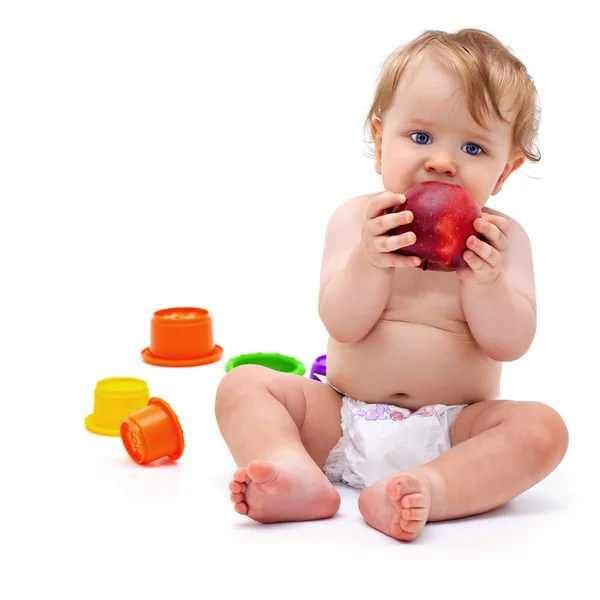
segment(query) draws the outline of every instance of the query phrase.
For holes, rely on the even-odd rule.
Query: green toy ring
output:
[[[243,354],[229,360],[226,364],[225,371],[228,372],[239,365],[251,364],[263,366],[274,370],[286,373],[300,375],[304,375],[305,371],[305,366],[302,362],[295,358],[275,353],[260,353]]]

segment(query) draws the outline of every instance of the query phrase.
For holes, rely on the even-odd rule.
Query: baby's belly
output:
[[[369,403],[390,403],[413,410],[429,404],[440,404],[453,405],[493,399],[498,396],[502,365],[486,356],[477,346],[465,323],[453,323],[446,329],[418,323],[380,320],[366,338],[357,343],[345,344],[330,339],[327,352],[327,378],[331,384],[346,395]]]

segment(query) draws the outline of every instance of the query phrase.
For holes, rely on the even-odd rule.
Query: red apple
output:
[[[427,181],[412,186],[405,194],[406,202],[393,208],[390,212],[409,210],[414,214],[413,222],[390,230],[389,235],[398,235],[412,230],[417,238],[414,244],[398,250],[399,254],[417,256],[422,259],[421,268],[425,270],[444,271],[453,271],[466,265],[462,254],[467,250],[466,241],[472,235],[484,240],[483,236],[474,230],[473,224],[476,218],[481,217],[482,213],[480,207],[467,190],[458,185]]]

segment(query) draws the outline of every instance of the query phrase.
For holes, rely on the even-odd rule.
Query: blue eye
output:
[[[411,138],[418,144],[423,145],[423,144],[427,144],[431,137],[427,134],[422,132],[416,132],[418,133],[411,134]]]
[[[465,152],[470,155],[475,156],[483,152],[482,148],[476,144],[472,143],[468,143],[463,146],[463,148],[466,148]]]

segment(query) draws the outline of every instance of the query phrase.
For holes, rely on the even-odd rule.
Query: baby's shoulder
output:
[[[330,218],[330,222],[335,222],[342,221],[346,222],[351,221],[362,221],[366,208],[370,200],[382,192],[375,192],[358,195],[342,202],[333,212]]]

